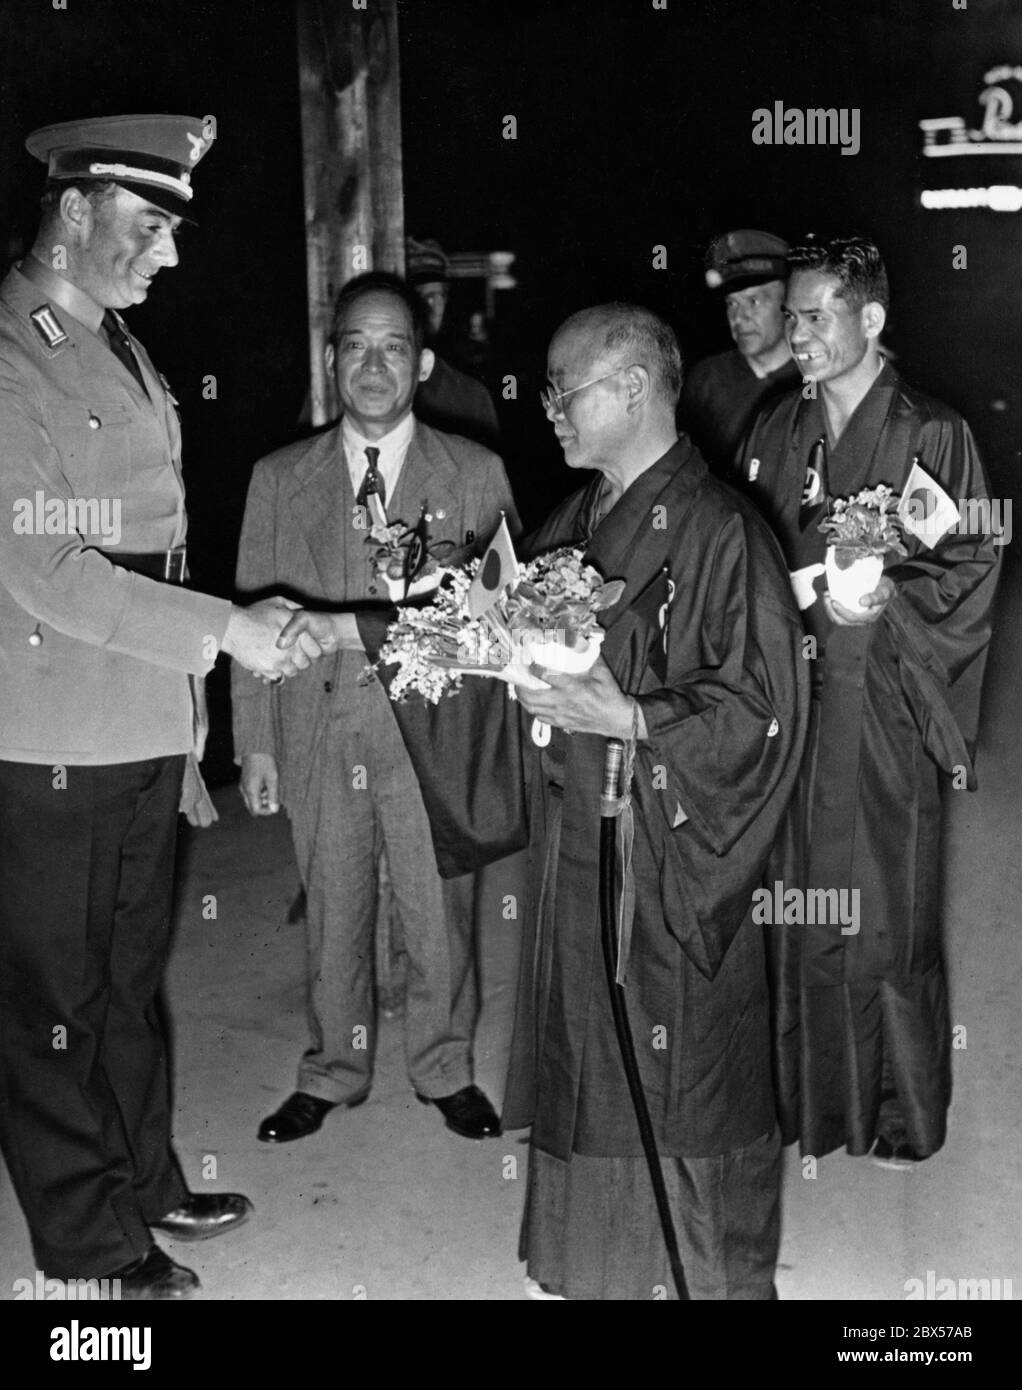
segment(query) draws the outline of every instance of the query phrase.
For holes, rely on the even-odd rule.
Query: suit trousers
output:
[[[378,888],[377,861],[386,852],[394,910],[400,921],[408,963],[405,1020],[406,1069],[416,1092],[427,1098],[447,1096],[472,1082],[471,1041],[478,1004],[472,944],[472,875],[444,882],[437,873],[426,809],[395,719],[380,685],[345,682],[337,694],[317,749],[305,795],[288,805],[296,854],[306,893],[308,1011],[311,1045],[300,1063],[297,1088],[335,1104],[365,1095],[371,1085],[377,1036],[373,970]]]
[[[118,765],[57,767],[0,761],[0,1143],[30,1231],[38,1267],[59,1278],[98,1278],[145,1254],[153,1241],[147,1225],[181,1204],[188,1193],[170,1145],[171,1122],[166,1043],[156,1002],[169,942],[178,807],[184,757],[167,757]]]

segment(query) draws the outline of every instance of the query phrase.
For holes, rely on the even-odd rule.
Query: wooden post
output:
[[[404,233],[397,11],[397,0],[365,0],[365,9],[355,8],[351,0],[298,0],[297,13],[308,281],[312,423],[317,427],[337,417],[338,407],[334,386],[325,373],[323,359],[336,293],[351,277],[372,268],[404,272]]]

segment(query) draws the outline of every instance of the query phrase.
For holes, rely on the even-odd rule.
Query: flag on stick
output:
[[[504,589],[518,577],[519,568],[505,518],[503,514],[500,524],[483,557],[478,570],[471,583],[468,595],[468,606],[470,617],[475,621],[496,603]]]
[[[959,520],[958,507],[954,501],[935,480],[921,466],[916,456],[898,504],[897,512],[906,531],[917,538],[929,549],[933,549],[943,536],[957,527]]]

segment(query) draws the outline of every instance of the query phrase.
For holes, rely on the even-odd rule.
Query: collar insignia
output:
[[[45,304],[28,315],[45,346],[51,350],[57,349],[71,340],[63,329],[52,308],[49,304]]]

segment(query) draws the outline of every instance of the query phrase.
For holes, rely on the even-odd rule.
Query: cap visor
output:
[[[738,275],[724,279],[720,285],[716,287],[718,293],[726,294],[748,288],[777,281],[785,282],[787,277],[783,274],[773,272],[750,275]]]
[[[194,226],[196,221],[190,214],[191,204],[178,197],[170,190],[139,182],[116,179],[111,181],[164,211],[180,217]]]

